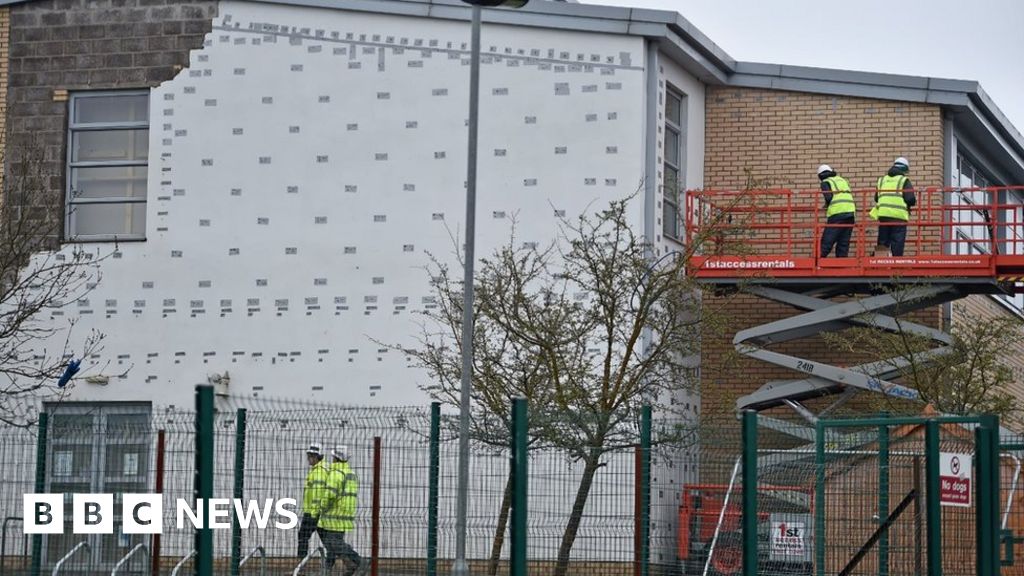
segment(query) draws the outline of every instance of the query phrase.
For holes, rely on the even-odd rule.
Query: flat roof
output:
[[[520,10],[488,9],[483,12],[483,22],[555,29],[639,36],[655,41],[663,51],[690,73],[709,85],[757,88],[935,104],[951,112],[958,131],[967,133],[1000,168],[1017,183],[1024,183],[1024,136],[1007,118],[977,82],[951,79],[736,61],[679,13],[662,10],[582,4],[572,1],[533,0]],[[278,4],[466,21],[471,17],[470,7],[460,0],[247,0]],[[0,0],[0,6],[29,2],[34,0]]]

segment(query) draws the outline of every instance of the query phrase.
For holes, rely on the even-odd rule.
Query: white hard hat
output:
[[[901,165],[905,167],[909,168],[909,162],[906,158],[901,156],[901,157],[896,158],[893,163],[895,165]]]
[[[825,172],[833,172],[833,170],[830,166],[826,164],[821,164],[818,168],[816,173],[820,175],[821,174]]]
[[[311,443],[306,451],[306,455],[314,455],[319,457],[323,457],[323,451],[322,446],[318,443]]]
[[[348,461],[349,457],[348,452],[348,447],[344,445],[339,445],[334,447],[332,451],[332,455],[335,459],[343,461]]]

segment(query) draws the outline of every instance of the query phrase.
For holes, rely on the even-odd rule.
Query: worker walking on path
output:
[[[848,257],[851,237],[855,220],[856,207],[853,195],[848,181],[839,175],[827,164],[822,164],[818,169],[818,174],[825,203],[827,224],[822,234],[820,242],[820,258],[828,257],[834,246],[836,257],[843,258]]]
[[[344,572],[344,576],[351,576],[357,572],[362,562],[361,556],[345,540],[345,534],[353,531],[358,499],[358,479],[349,464],[348,448],[344,446],[337,446],[332,451],[333,462],[330,468],[329,487],[334,498],[321,516],[319,526],[319,534],[327,550],[326,563],[328,571],[332,570],[338,557],[342,558],[343,564],[347,561],[349,565]]]
[[[892,256],[903,256],[910,210],[916,203],[916,199],[911,182],[907,176],[909,169],[909,161],[903,157],[897,157],[885,176],[879,178],[875,196],[876,205],[870,214],[880,222],[875,256],[883,256],[887,253]]]
[[[303,503],[302,508],[303,516],[299,527],[297,556],[304,559],[308,553],[310,539],[317,528],[317,524],[324,510],[325,505],[333,499],[328,485],[330,472],[324,460],[324,453],[320,444],[312,443],[306,451],[307,461],[311,468],[307,474],[303,495]]]

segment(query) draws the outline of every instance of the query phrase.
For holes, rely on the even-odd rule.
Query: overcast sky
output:
[[[1024,133],[1024,0],[580,0],[584,3],[664,9],[679,12],[736,60],[937,77],[978,81],[1018,130]]]

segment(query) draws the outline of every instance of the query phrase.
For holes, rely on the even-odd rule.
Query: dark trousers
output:
[[[330,531],[319,528],[318,533],[326,549],[326,565],[329,571],[335,564],[337,558],[342,558],[343,562],[347,560],[352,565],[346,570],[345,574],[349,575],[354,574],[361,564],[362,559],[356,551],[345,541],[344,537],[345,533],[338,531]]]
[[[309,543],[313,533],[317,530],[316,521],[310,514],[304,514],[299,527],[297,557],[302,559],[308,555]]]
[[[851,215],[844,217],[833,217],[828,220],[827,225],[822,234],[820,242],[820,257],[827,257],[835,246],[836,257],[844,258],[848,256],[851,237],[855,220]]]
[[[907,230],[907,226],[906,221],[889,218],[879,218],[880,223],[878,235],[878,245],[888,247],[892,256],[903,256]]]

